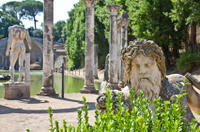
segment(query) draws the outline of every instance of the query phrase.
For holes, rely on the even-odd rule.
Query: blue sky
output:
[[[54,0],[54,23],[55,23],[60,20],[62,20],[66,21],[68,18],[68,13],[72,8],[73,10],[73,5],[77,3],[78,2],[80,1],[78,0]],[[25,28],[27,28],[31,26],[35,26],[34,25],[33,21],[26,20],[22,20],[24,25],[25,25]],[[43,22],[43,14],[41,14],[36,17],[39,22],[37,24],[37,28],[41,28],[41,22]],[[0,6],[1,6],[6,3],[10,1],[23,1],[21,0],[0,0]],[[43,2],[43,0],[36,0],[39,1]]]

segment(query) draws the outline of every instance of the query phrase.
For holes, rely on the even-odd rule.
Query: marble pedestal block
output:
[[[4,94],[4,98],[7,99],[12,99],[25,98],[29,98],[30,96],[30,84],[28,83],[24,83],[18,82],[14,83],[8,82],[9,83],[4,83],[5,92]]]

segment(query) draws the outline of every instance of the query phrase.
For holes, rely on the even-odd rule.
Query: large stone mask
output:
[[[166,73],[165,62],[165,58],[163,53],[160,47],[152,41],[142,40],[136,40],[130,42],[129,46],[123,49],[122,50],[121,54],[124,70],[124,78],[125,84],[131,86],[132,89],[133,87],[136,93],[137,93],[140,88],[143,91],[145,96],[149,98],[151,100],[159,96],[161,86],[161,82],[165,77]]]

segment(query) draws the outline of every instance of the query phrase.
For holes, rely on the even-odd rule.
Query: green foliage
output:
[[[84,66],[84,61],[85,41],[85,4],[81,1],[75,5],[73,9],[69,12],[69,18],[67,21],[63,31],[62,32],[62,37],[66,35],[66,50],[68,57],[68,64],[69,68],[79,68]],[[108,41],[109,35],[109,27],[110,17],[109,12],[106,7],[106,4],[104,0],[99,0],[96,5],[95,18],[95,42],[98,46],[98,52],[99,68],[103,68],[105,61],[104,63],[105,58],[108,53],[109,47]]]
[[[8,27],[14,25],[21,25],[22,22],[17,18],[17,16],[14,11],[10,11],[0,10],[0,39],[8,36]]]
[[[28,27],[29,34],[32,38],[33,37],[43,38],[43,30],[39,29],[34,29],[34,27],[30,27],[29,29]]]
[[[152,112],[149,106],[149,102],[147,98],[145,98],[143,93],[140,90],[138,98],[135,98],[133,90],[130,91],[130,97],[132,106],[131,110],[126,110],[122,105],[122,97],[121,93],[118,94],[119,100],[119,107],[114,114],[112,104],[112,98],[111,94],[109,90],[107,90],[106,107],[107,111],[103,113],[99,113],[99,111],[95,109],[95,118],[96,120],[94,125],[90,125],[88,122],[89,117],[88,116],[88,108],[85,97],[83,97],[84,108],[84,116],[82,120],[82,111],[80,108],[78,111],[78,126],[76,127],[69,125],[68,127],[65,122],[64,130],[69,132],[99,132],[145,132],[186,132],[191,130],[193,132],[200,132],[200,126],[197,126],[196,120],[193,120],[190,124],[185,123],[185,119],[182,114],[186,114],[181,104],[182,97],[186,94],[179,95],[175,98],[170,101],[162,101],[160,97],[154,100],[154,113],[152,116]],[[57,120],[55,129],[52,124],[52,112],[50,109],[49,113],[50,117],[50,124],[51,130],[59,132],[59,126]],[[63,130],[61,127],[60,130]]]
[[[200,24],[200,2],[197,0],[171,0],[173,5],[173,8],[170,13],[170,17],[175,23],[176,28],[179,28],[182,24],[186,25],[195,23],[196,24]]]
[[[98,68],[102,69],[104,68],[106,55],[108,54],[109,50],[109,39],[110,21],[110,14],[106,7],[106,5],[105,0],[99,0],[96,5],[95,16],[95,44],[99,45],[98,46]]]
[[[175,26],[175,30],[179,30],[182,28],[184,28],[185,34],[183,34],[183,38],[186,38],[186,40],[184,41],[186,49],[186,51],[189,51],[189,49],[192,49],[193,52],[197,52],[198,50],[198,48],[196,44],[196,25],[200,25],[200,2],[197,0],[170,0],[172,1],[173,9],[172,8],[170,13],[169,11],[169,16],[173,22]],[[190,29],[190,36],[188,30],[188,29]]]
[[[66,42],[65,41],[65,40],[62,34],[63,34],[63,31],[66,23],[64,22],[66,21],[58,21],[54,26],[54,30],[53,34],[54,38],[54,41],[62,43]]]
[[[191,53],[192,52],[188,53],[182,53],[178,59],[176,61],[176,65],[178,69],[179,70],[181,70],[179,71],[186,73],[184,72],[191,71],[194,67],[198,67],[200,64],[200,54],[196,53]]]
[[[172,7],[170,0],[164,0],[166,1],[158,0],[151,1],[149,0],[137,0],[133,1],[131,0],[127,0],[126,3],[126,4],[128,7],[128,13],[131,20],[131,24],[130,25],[133,31],[134,31],[133,34],[136,38],[144,39],[148,39],[153,40],[158,44],[163,47],[168,45],[170,41],[169,35],[173,32],[174,28],[173,24],[170,19],[166,16],[165,17],[164,12],[169,12]]]
[[[99,0],[95,5],[95,44],[98,44],[99,48],[98,53],[99,64],[99,68],[104,68],[105,58],[108,53],[109,48],[110,22],[110,14],[107,8],[107,6],[112,4],[116,4],[120,5],[122,9],[119,12],[119,16],[123,11],[127,11],[130,19],[130,22],[128,30],[128,40],[139,39],[149,39],[154,41],[162,47],[165,54],[167,63],[173,62],[169,60],[175,60],[174,58],[178,57],[179,53],[178,50],[182,48],[181,43],[187,42],[188,38],[187,29],[183,24],[178,28],[176,29],[175,21],[172,20],[170,16],[171,15],[171,11],[174,7],[171,0],[153,0],[155,1],[149,0]],[[66,36],[66,44],[69,63],[68,64],[70,68],[78,68],[84,65],[85,33],[85,5],[81,0],[69,13],[69,20],[67,20],[67,23],[63,32],[63,36]]]
[[[39,13],[43,12],[43,3],[39,1],[33,0],[23,0],[22,2],[14,1],[9,2],[3,5],[2,4],[2,9],[6,11],[11,11],[15,12],[15,13],[18,17],[20,20],[21,18],[26,19],[33,20],[34,22],[34,26],[36,30],[36,24],[37,22],[36,17]]]
[[[37,30],[33,30],[32,35],[34,37],[43,38],[43,31],[40,29],[35,29]]]
[[[6,11],[14,11],[16,15],[17,13],[18,15],[18,13],[20,9],[20,5],[21,3],[17,1],[12,1],[8,2],[2,5],[2,9]]]
[[[39,13],[43,12],[43,3],[39,1],[33,0],[25,0],[21,2],[19,9],[19,17],[22,18],[32,20],[34,21],[34,26],[36,30],[36,21],[37,23],[36,17]]]
[[[66,34],[66,51],[69,63],[68,62],[68,67],[71,68],[77,68],[83,65],[84,59],[85,41],[84,42],[85,36],[85,7],[83,2],[78,2],[74,7],[69,13],[69,18],[67,21],[64,29]]]
[[[50,125],[50,130],[49,128],[50,132],[54,132],[55,129],[53,125],[53,116],[51,107],[48,108],[49,117]]]

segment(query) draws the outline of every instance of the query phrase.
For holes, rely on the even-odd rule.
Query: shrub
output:
[[[33,38],[34,37],[43,38],[43,31],[40,29],[35,29],[32,33]]]
[[[191,71],[195,66],[199,66],[200,64],[200,54],[196,53],[182,53],[178,59],[176,61],[176,65],[179,71],[183,72],[184,73],[188,71]]]
[[[66,120],[63,120],[63,127],[60,127],[58,121],[55,121],[55,128],[53,125],[53,121],[52,116],[53,116],[51,108],[49,106],[50,126],[50,132],[55,132],[53,131],[60,132],[99,132],[186,132],[190,131],[195,132],[200,132],[200,127],[197,127],[196,121],[194,120],[189,124],[184,123],[185,120],[183,116],[185,112],[182,107],[181,100],[183,95],[179,95],[175,100],[162,102],[161,98],[155,99],[154,102],[154,113],[152,117],[152,112],[149,107],[149,103],[148,99],[144,97],[143,93],[140,91],[139,96],[136,100],[134,97],[133,89],[131,92],[130,97],[132,108],[132,110],[125,110],[122,106],[121,93],[118,94],[119,100],[119,109],[116,110],[114,114],[112,107],[111,94],[109,90],[107,90],[107,94],[106,107],[107,111],[104,113],[99,113],[98,110],[95,110],[95,116],[96,120],[94,125],[90,125],[88,121],[89,120],[87,107],[88,108],[85,97],[83,97],[84,109],[78,109],[78,125],[77,127],[70,125],[67,126]]]

